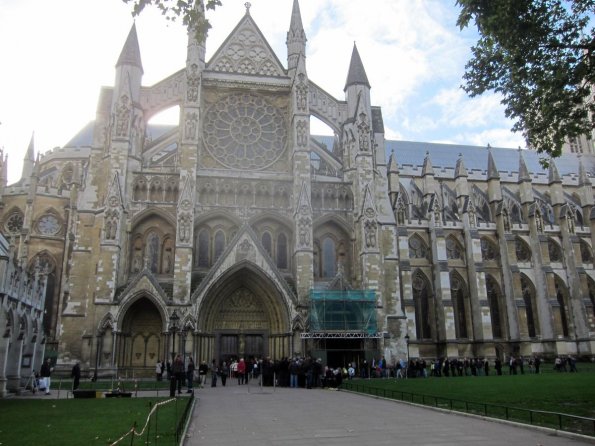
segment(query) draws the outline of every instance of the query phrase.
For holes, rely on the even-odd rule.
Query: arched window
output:
[[[455,330],[457,338],[468,338],[466,310],[466,297],[465,288],[462,280],[458,274],[451,274],[451,295],[455,320]]]
[[[550,261],[551,262],[561,262],[562,260],[562,252],[559,245],[553,240],[552,239],[548,239],[548,250]]]
[[[427,259],[429,252],[427,247],[424,241],[417,235],[413,235],[409,240],[409,252],[410,258],[421,259]]]
[[[522,215],[520,207],[516,204],[513,204],[511,207],[510,216],[512,223],[521,224],[522,222]]]
[[[162,250],[161,273],[164,274],[173,274],[174,252],[174,243],[172,238],[168,238],[164,241]]]
[[[214,255],[213,262],[216,262],[223,252],[223,251],[225,247],[225,236],[222,230],[216,232],[214,242]]]
[[[271,236],[269,232],[264,232],[262,235],[262,244],[266,252],[272,257],[272,240]]]
[[[561,287],[557,282],[556,285],[556,298],[559,305],[560,313],[560,320],[563,337],[568,337],[569,335],[568,322],[566,300],[562,292]]]
[[[201,229],[198,235],[198,252],[197,267],[209,267],[209,262],[210,240],[209,233],[207,229]]]
[[[159,251],[160,243],[159,236],[156,232],[152,231],[147,237],[145,256],[147,260],[148,267],[150,271],[154,273],[158,273],[159,257]]]
[[[498,248],[493,242],[486,238],[481,238],[480,242],[481,246],[482,258],[485,261],[490,261],[497,260],[499,256]]]
[[[280,269],[287,269],[288,265],[287,256],[287,236],[283,233],[279,233],[277,240],[277,267]]]
[[[335,242],[331,237],[327,237],[323,239],[322,248],[322,278],[333,278],[336,274],[336,247]]]
[[[531,259],[531,253],[530,249],[526,243],[518,236],[515,240],[515,249],[518,262],[529,262]]]
[[[416,335],[417,339],[431,339],[432,336],[430,322],[430,288],[427,280],[425,276],[422,272],[418,271],[414,274],[412,282],[413,296],[415,309]]]
[[[580,247],[581,259],[583,263],[592,263],[593,261],[593,256],[592,251],[590,245],[586,242],[582,240],[580,242]]]
[[[502,338],[502,323],[500,306],[501,298],[500,288],[495,280],[490,276],[486,276],[486,290],[490,309],[492,328],[492,334],[494,339]]]
[[[533,289],[528,280],[522,276],[521,281],[522,294],[525,307],[526,316],[528,333],[529,337],[536,337],[536,327],[534,315],[534,293]]]
[[[447,238],[446,243],[447,258],[452,260],[457,259],[463,259],[463,249],[461,245],[455,237],[452,236]]]

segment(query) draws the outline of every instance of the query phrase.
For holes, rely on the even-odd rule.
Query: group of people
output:
[[[177,354],[172,363],[169,362],[165,363],[161,360],[157,361],[155,368],[156,379],[161,382],[165,373],[167,379],[170,381],[170,396],[174,396],[177,388],[177,393],[181,395],[183,383],[186,383],[187,389],[187,393],[192,393],[194,380],[195,366],[192,356],[187,357],[186,364],[184,362],[181,355]]]

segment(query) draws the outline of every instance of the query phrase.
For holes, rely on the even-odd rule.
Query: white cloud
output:
[[[343,90],[354,40],[356,42],[372,87],[372,102],[382,107],[387,138],[428,139],[445,137],[470,138],[464,143],[474,143],[476,136],[500,130],[504,141],[506,132],[502,113],[488,96],[474,103],[452,93],[458,87],[469,50],[469,36],[460,33],[455,24],[458,9],[443,2],[428,0],[405,1],[379,0],[365,4],[340,0],[300,0],[300,7],[307,38],[307,66],[310,79],[339,99],[344,99]],[[114,67],[132,23],[131,5],[119,0],[4,0],[0,9],[0,40],[3,44],[3,69],[0,73],[0,145],[10,157],[10,182],[18,179],[21,164],[31,133],[35,131],[36,151],[41,152],[63,145],[94,117],[100,86],[114,83]],[[149,8],[136,21],[144,70],[143,85],[151,85],[182,68],[186,57],[186,33],[180,23],[167,24],[157,10]],[[290,23],[292,0],[252,0],[251,14],[282,63],[286,64],[286,33]],[[213,54],[245,13],[244,0],[225,0],[222,7],[208,13],[213,25],[207,41],[207,58]]]

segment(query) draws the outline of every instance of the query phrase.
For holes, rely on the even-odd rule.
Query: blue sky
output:
[[[525,146],[521,135],[511,133],[512,122],[505,118],[497,96],[491,94],[470,100],[459,87],[471,46],[477,38],[473,30],[460,31],[456,25],[458,10],[453,1],[429,0],[376,0],[365,2],[349,0],[300,0],[300,6],[307,39],[307,68],[310,79],[338,99],[344,99],[343,89],[353,45],[356,42],[371,85],[372,104],[382,106],[386,138],[420,141],[506,147]],[[100,87],[114,83],[114,66],[132,23],[131,7],[120,0],[3,0],[0,6],[0,47],[4,58],[0,75],[0,145],[9,156],[9,183],[19,179],[23,157],[31,136],[35,131],[35,151],[41,153],[66,143],[77,131],[94,118]],[[149,10],[136,20],[144,71],[143,85],[151,85],[184,67],[186,54],[186,34],[181,24],[169,24],[154,10]],[[290,20],[292,0],[252,0],[250,12],[282,63],[286,65],[286,34]],[[223,0],[223,6],[209,14],[213,27],[207,41],[207,59],[211,56],[245,13],[244,0]],[[320,133],[326,129],[313,124],[312,133]]]

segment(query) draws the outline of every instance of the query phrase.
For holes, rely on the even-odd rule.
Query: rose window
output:
[[[213,157],[227,167],[231,168],[259,170],[264,168],[275,162],[284,151],[287,143],[287,131],[282,111],[275,107],[259,96],[248,94],[233,94],[222,99],[210,107],[206,112],[204,123],[204,137],[205,147]]]

